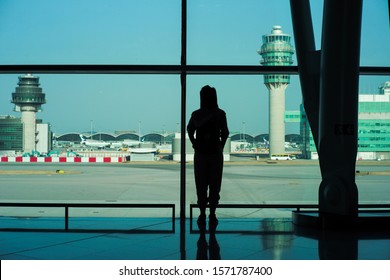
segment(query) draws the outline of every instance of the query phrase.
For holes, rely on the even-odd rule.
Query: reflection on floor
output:
[[[76,260],[118,260],[122,259],[133,260],[217,259],[234,260],[278,259],[289,260],[348,259],[359,259],[390,260],[390,230],[385,230],[372,232],[368,229],[363,231],[320,231],[294,227],[290,219],[221,219],[215,232],[199,231],[196,225],[192,229],[189,220],[182,224],[177,220],[173,231],[170,218],[101,218],[97,219],[89,218],[74,218],[70,220],[69,231],[64,231],[64,220],[57,218],[8,218],[2,217],[0,221],[0,259],[5,260],[29,259]]]

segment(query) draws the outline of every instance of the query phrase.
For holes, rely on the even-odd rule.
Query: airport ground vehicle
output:
[[[292,160],[296,159],[295,155],[285,154],[272,154],[270,158],[272,160]]]

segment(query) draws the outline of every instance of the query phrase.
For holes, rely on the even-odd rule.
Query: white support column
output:
[[[269,90],[269,143],[269,148],[270,154],[285,154],[285,124],[284,120],[285,108],[285,91],[288,85],[286,84],[268,84],[267,86]]]
[[[36,128],[36,113],[34,109],[36,108],[32,107],[27,107],[21,108],[22,113],[21,116],[21,120],[23,124],[24,127],[23,132],[23,151],[27,153],[31,153],[35,148],[35,144],[36,136],[35,138]]]

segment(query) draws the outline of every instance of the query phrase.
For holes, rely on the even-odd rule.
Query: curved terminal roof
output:
[[[140,140],[146,142],[154,142],[158,143],[163,142],[167,142],[171,141],[174,137],[174,133],[167,134],[159,133],[158,132],[145,134],[140,137],[138,133],[127,132],[129,133],[116,134],[110,133],[96,133],[92,134],[92,139],[105,141],[110,142],[128,140]],[[231,141],[263,142],[264,140],[269,141],[269,134],[261,134],[255,135],[236,133],[230,135]],[[67,133],[56,136],[56,141],[60,141],[81,142],[80,133],[87,139],[91,139],[91,133],[84,133],[70,132],[72,133]],[[298,134],[287,134],[285,138],[287,142],[301,142],[301,136]]]
[[[130,133],[132,132],[119,134],[105,133],[93,133],[91,138],[91,133],[82,133],[72,132],[70,133],[66,133],[56,136],[56,141],[61,141],[80,142],[81,138],[80,139],[80,134],[84,136],[85,138],[90,139],[100,140],[110,142],[128,140],[139,140],[147,142],[154,142],[169,141],[174,138],[174,134],[151,133],[140,136],[138,133]]]

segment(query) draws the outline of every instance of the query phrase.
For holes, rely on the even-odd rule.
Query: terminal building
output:
[[[16,152],[23,152],[23,125],[20,118],[13,116],[0,116],[0,151],[4,154],[8,153],[13,154]]]
[[[390,159],[390,82],[386,82],[379,87],[379,94],[361,94],[359,97],[359,119],[358,142],[358,159],[376,159],[381,160],[386,159]]]
[[[375,94],[359,94],[358,132],[358,151],[357,160],[386,160],[390,159],[390,82],[388,81],[379,86],[379,91]],[[285,122],[300,122],[300,133],[302,137],[302,153],[305,158],[317,159],[318,155],[307,118],[302,105],[300,111],[286,111],[285,118]]]
[[[8,115],[6,116],[0,116],[0,155],[9,155],[11,156],[19,154],[27,153],[36,155],[41,154],[45,154],[49,152],[52,148],[52,140],[49,124],[45,123],[40,119],[36,119],[35,143],[34,150],[29,152],[25,151],[24,146],[24,126],[21,118],[13,116]]]

